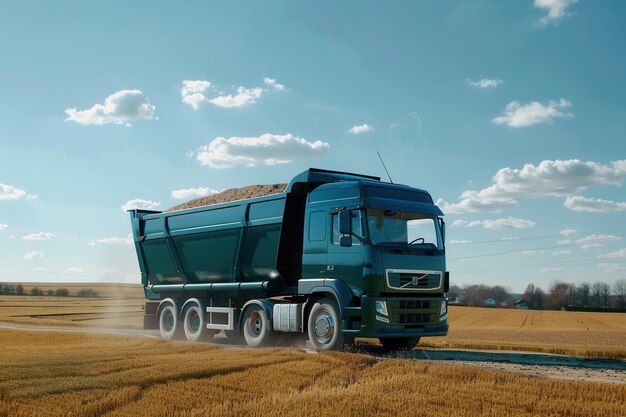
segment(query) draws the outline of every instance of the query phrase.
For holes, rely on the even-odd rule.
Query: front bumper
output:
[[[447,316],[445,312],[441,315],[442,303],[446,302],[445,297],[423,297],[418,296],[410,297],[376,297],[362,296],[360,308],[346,308],[344,312],[343,334],[348,337],[366,337],[370,338],[389,337],[411,337],[446,336],[448,329]],[[385,301],[387,308],[386,315],[376,311],[376,301]]]

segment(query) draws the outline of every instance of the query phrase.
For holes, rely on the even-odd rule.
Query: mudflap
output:
[[[144,308],[143,325],[143,329],[145,330],[158,329],[159,327],[157,317],[157,313],[159,302],[146,302]]]

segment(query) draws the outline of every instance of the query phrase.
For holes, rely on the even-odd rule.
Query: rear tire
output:
[[[323,298],[316,301],[313,305],[309,314],[308,321],[308,332],[309,340],[313,347],[317,351],[321,351],[337,349],[343,346],[344,341],[341,329],[341,315],[336,303],[332,300],[327,298]]]
[[[271,333],[269,327],[269,322],[268,317],[263,307],[253,304],[247,307],[243,314],[243,319],[242,323],[243,327],[243,334],[247,344],[251,347],[261,347],[269,344],[271,339]]]
[[[380,342],[386,350],[407,350],[412,349],[417,346],[420,339],[419,337],[390,337],[388,338],[379,338]]]
[[[183,318],[183,325],[185,336],[188,341],[207,341],[211,339],[216,332],[213,330],[206,329],[206,322],[204,309],[201,303],[193,301],[186,305],[182,314]]]
[[[159,329],[163,340],[172,340],[179,339],[182,333],[182,328],[177,308],[174,303],[169,302],[159,309],[158,316]]]

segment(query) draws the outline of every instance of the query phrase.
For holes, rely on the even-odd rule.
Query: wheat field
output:
[[[625,416],[626,385],[530,378],[457,365],[401,360],[379,360],[370,356],[343,352],[312,354],[298,349],[282,348],[259,349],[225,348],[212,344],[163,341],[143,338],[77,333],[0,330],[0,416],[340,416],[386,415],[393,416],[599,416]]]
[[[513,351],[527,351],[570,355],[613,358],[626,358],[626,314],[502,309],[451,306],[448,313],[450,327],[448,337],[423,338],[420,342],[421,347],[483,349]],[[114,286],[99,285],[95,288],[83,285],[70,288],[74,291],[82,289],[93,289],[103,296],[96,298],[9,296],[0,296],[0,321],[25,324],[64,325],[96,327],[116,327],[140,329],[143,324],[143,307],[145,300],[140,286],[125,286],[117,293]],[[365,344],[377,342],[371,339],[358,341]],[[65,286],[59,283],[55,288]]]
[[[450,307],[449,312],[450,329],[448,335],[442,338],[423,338],[419,346],[436,347],[528,351],[583,356],[614,358],[626,358],[626,313],[602,313],[500,309],[465,307]]]

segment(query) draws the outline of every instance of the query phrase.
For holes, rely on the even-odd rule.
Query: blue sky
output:
[[[547,289],[553,280],[611,282],[626,275],[626,196],[623,185],[626,174],[626,100],[625,5],[620,1],[527,0],[514,2],[484,1],[446,2],[317,2],[303,5],[290,2],[184,2],[3,2],[0,24],[0,281],[140,281],[133,247],[128,244],[129,220],[122,207],[137,204],[164,209],[200,194],[249,184],[287,182],[292,176],[311,166],[385,176],[375,151],[382,153],[394,181],[429,190],[447,215],[449,268],[455,284],[502,284],[521,292],[530,281]]]

